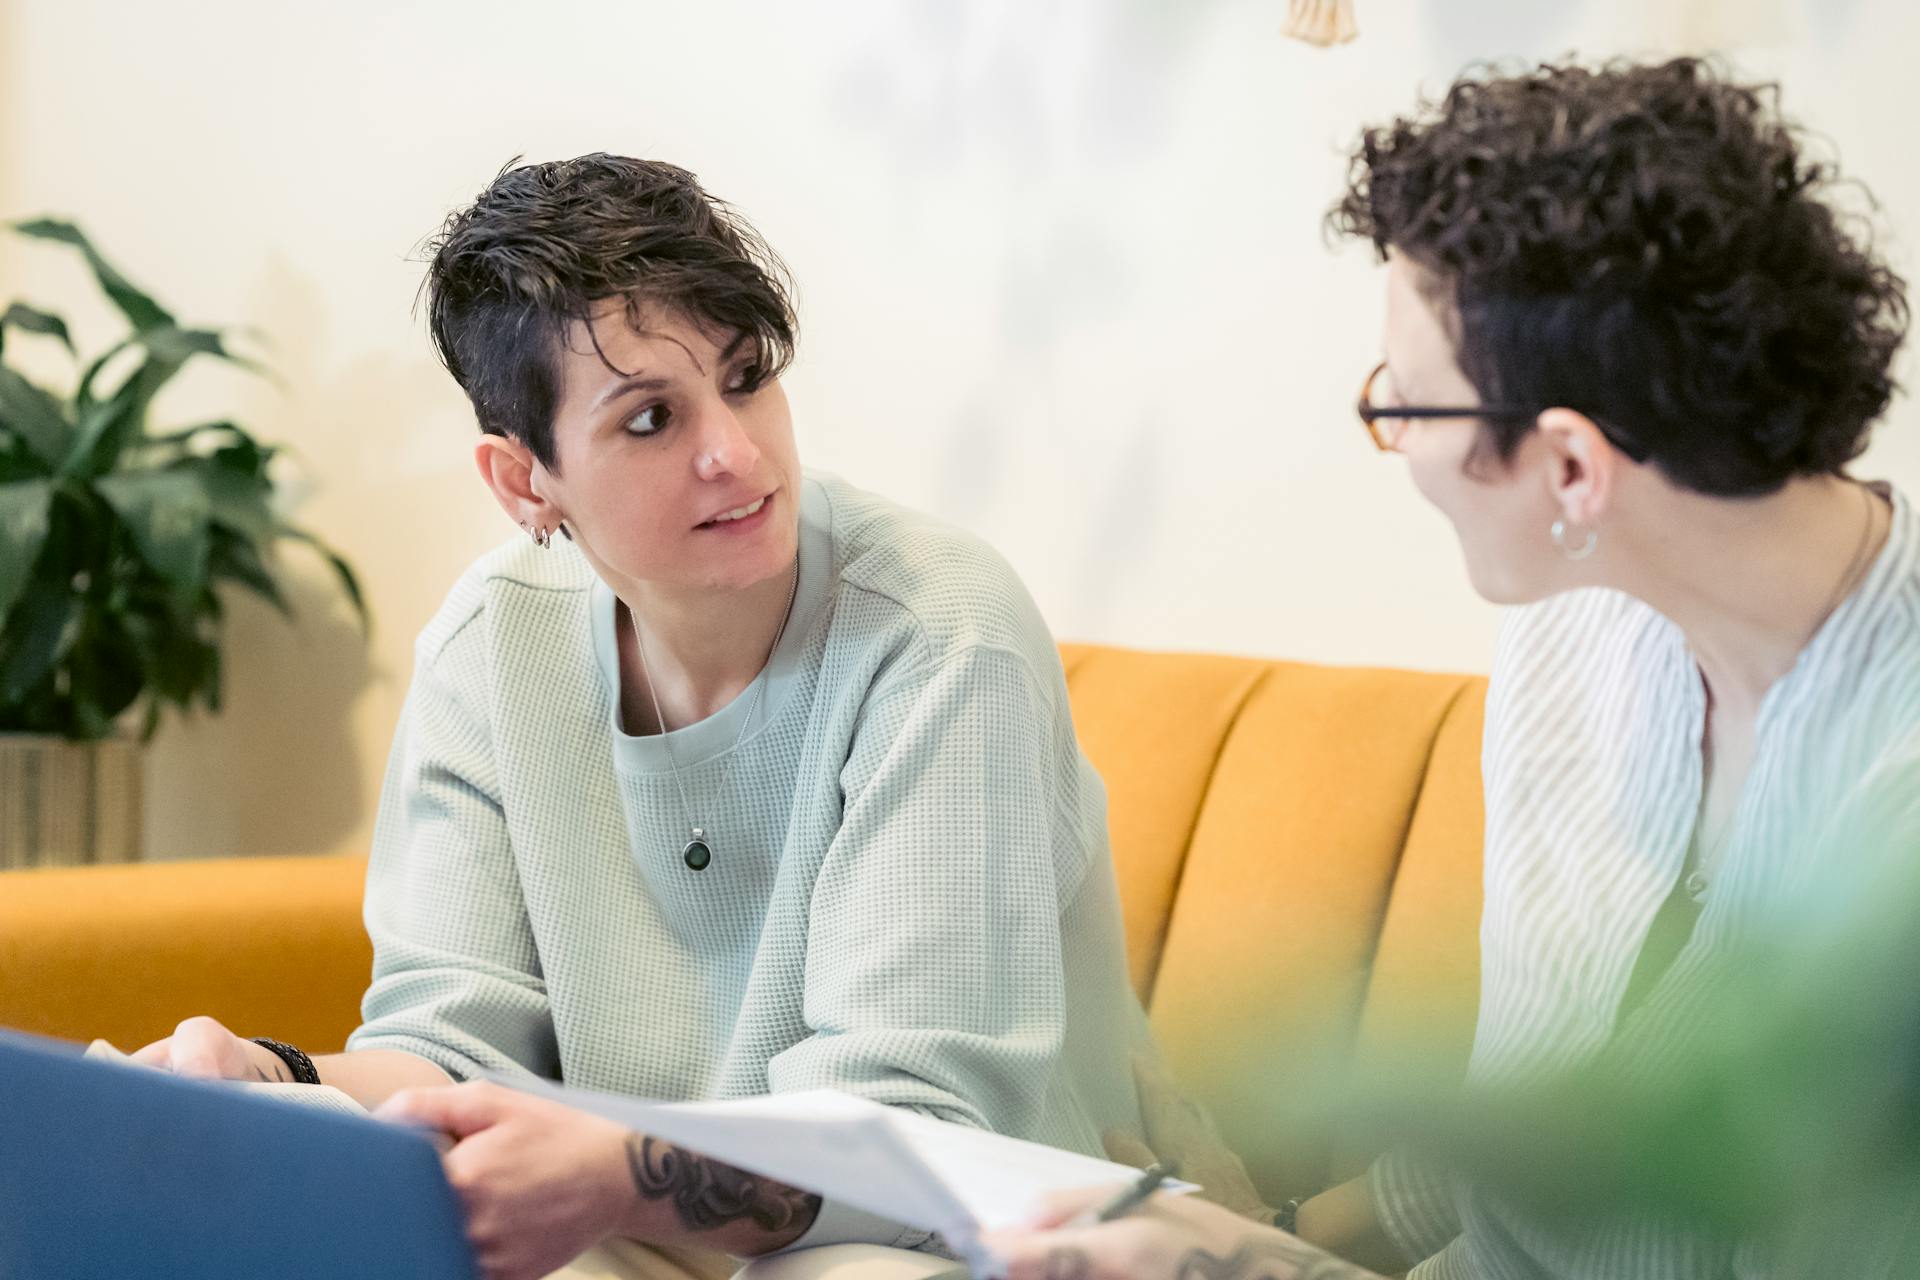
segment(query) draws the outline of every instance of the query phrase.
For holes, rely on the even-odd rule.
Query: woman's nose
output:
[[[695,463],[697,474],[704,480],[717,480],[732,476],[750,475],[761,455],[732,407],[722,404],[714,407],[706,418]]]

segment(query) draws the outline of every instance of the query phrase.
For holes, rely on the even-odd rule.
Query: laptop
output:
[[[219,1085],[81,1057],[78,1046],[0,1030],[0,1278],[7,1280],[229,1280],[257,1276],[286,1280],[473,1280],[478,1272],[465,1239],[459,1205],[442,1172],[438,1154],[426,1137],[395,1126],[241,1093]]]

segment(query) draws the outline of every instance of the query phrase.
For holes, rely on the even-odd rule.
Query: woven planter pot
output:
[[[141,850],[141,747],[131,740],[113,739],[96,742],[75,742],[53,737],[0,734],[0,869],[124,862],[138,860]]]

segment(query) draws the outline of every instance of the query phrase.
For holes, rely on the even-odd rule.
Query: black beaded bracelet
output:
[[[317,1070],[309,1056],[297,1047],[265,1037],[252,1037],[250,1041],[271,1051],[287,1065],[296,1084],[319,1085],[321,1081]]]
[[[1297,1215],[1303,1201],[1299,1197],[1287,1201],[1273,1216],[1272,1225],[1280,1230],[1293,1235],[1297,1235]]]

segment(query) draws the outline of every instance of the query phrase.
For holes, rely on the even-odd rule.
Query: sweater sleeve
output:
[[[1463,1231],[1450,1177],[1444,1168],[1405,1149],[1395,1149],[1379,1157],[1368,1170],[1367,1183],[1375,1214],[1383,1230],[1410,1266],[1443,1251]]]
[[[1480,1280],[1485,1274],[1484,1270],[1476,1268],[1467,1236],[1456,1237],[1444,1248],[1409,1271],[1405,1280]]]
[[[814,885],[804,971],[806,1036],[769,1062],[769,1087],[775,1092],[826,1087],[1000,1132],[1030,1132],[1060,1072],[1065,1020],[1061,935],[1062,881],[1078,877],[1086,849],[1065,817],[1073,803],[1059,774],[1061,719],[1021,654],[977,645],[879,686],[869,700],[843,772],[844,816]]]
[[[461,689],[460,675],[485,674],[472,625],[429,661],[423,656],[400,719],[385,779],[369,867],[363,917],[375,950],[373,975],[349,1049],[398,1049],[431,1060],[460,1080],[488,1071],[558,1077],[558,1058],[548,1001],[507,830],[481,698]]]

